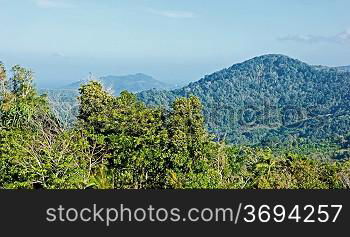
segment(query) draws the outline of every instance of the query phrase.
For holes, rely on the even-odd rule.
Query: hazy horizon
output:
[[[201,0],[164,2],[160,0],[83,1],[79,0],[0,0],[2,11],[0,21],[7,23],[2,26],[2,33],[4,37],[0,37],[0,60],[8,66],[19,64],[33,69],[36,75],[38,87],[57,87],[84,79],[91,72],[98,76],[145,73],[160,81],[175,84],[182,84],[202,78],[205,75],[262,54],[283,54],[314,65],[339,66],[350,65],[350,26],[348,10],[350,6],[350,0],[286,1],[282,4],[277,0],[257,1],[259,0],[237,1],[222,0],[218,1]]]

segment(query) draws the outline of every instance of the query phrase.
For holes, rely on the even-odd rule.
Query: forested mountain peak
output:
[[[206,76],[200,80],[180,89],[169,91],[158,91],[154,90],[138,93],[139,98],[148,104],[163,105],[169,105],[178,97],[194,95],[199,97],[204,105],[204,113],[207,125],[210,131],[221,136],[234,143],[245,143],[262,144],[272,140],[280,142],[286,140],[302,138],[306,138],[315,140],[338,136],[348,132],[350,127],[350,111],[349,107],[350,93],[350,73],[336,68],[328,67],[313,66],[288,56],[276,54],[270,54],[254,58]]]
[[[210,75],[207,75],[202,79],[191,84],[201,83],[212,80],[233,79],[243,74],[258,77],[265,76],[263,75],[268,74],[263,78],[266,80],[271,79],[271,75],[277,76],[284,76],[286,72],[291,72],[305,71],[305,70],[309,71],[316,70],[316,67],[307,64],[297,59],[292,58],[288,56],[280,54],[265,54],[267,55],[258,56],[240,63],[235,64],[229,67],[214,73]],[[325,67],[321,69],[329,69],[331,68]]]
[[[235,64],[229,68],[233,70],[237,69],[240,67],[244,67],[255,66],[260,64],[265,66],[278,67],[289,65],[302,65],[307,66],[307,64],[301,61],[282,54],[267,54],[265,55],[257,56],[251,59],[245,61],[241,63]]]

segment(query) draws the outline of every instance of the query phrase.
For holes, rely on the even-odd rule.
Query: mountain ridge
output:
[[[97,78],[90,78],[72,83],[62,87],[59,89],[71,89],[78,90],[81,85],[86,83],[90,80],[96,80],[101,82],[105,87],[110,89],[114,91],[114,93],[118,95],[121,91],[126,90],[136,93],[144,90],[156,88],[161,89],[171,88],[171,86],[165,83],[159,81],[150,76],[143,73],[138,73],[134,74],[124,75],[118,76],[114,75],[110,75]]]
[[[346,66],[343,66],[337,67],[338,69],[348,72],[350,72],[350,65]]]
[[[333,136],[348,132],[350,124],[345,120],[349,118],[349,102],[350,73],[336,68],[314,66],[281,54],[269,54],[256,57],[231,66],[209,75],[180,89],[165,91],[150,90],[138,93],[138,97],[148,105],[169,105],[178,97],[198,96],[203,104],[203,112],[206,118],[206,123],[210,131],[218,135],[227,134],[228,140],[235,143],[263,143],[273,137],[277,137],[277,140],[287,140],[289,136],[320,139]],[[319,127],[313,125],[327,114],[332,114],[331,118]],[[338,117],[345,112],[345,117]]]

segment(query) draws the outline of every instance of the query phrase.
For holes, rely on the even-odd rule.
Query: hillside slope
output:
[[[350,72],[350,66],[342,66],[337,68],[340,70],[344,70],[342,71]]]
[[[144,90],[155,89],[169,89],[169,85],[166,84],[157,80],[152,77],[141,73],[136,74],[121,76],[108,76],[97,78],[105,87],[111,89],[117,96],[122,90],[127,90],[130,92],[139,92]],[[77,89],[83,84],[84,84],[89,80],[83,80],[67,85],[61,89]]]
[[[219,138],[225,137],[229,142],[245,144],[264,144],[269,145],[293,140],[297,138],[305,138],[316,141],[320,139],[332,138],[338,135],[343,135],[350,131],[350,92],[350,73],[334,68],[312,66],[295,59],[282,55],[264,55],[232,66],[207,76],[200,80],[180,89],[169,91],[150,90],[139,93],[138,97],[146,103],[153,105],[169,105],[177,97],[195,95],[201,99],[207,126],[211,132],[217,134]]]

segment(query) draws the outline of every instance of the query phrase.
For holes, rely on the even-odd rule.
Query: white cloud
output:
[[[62,0],[36,0],[36,5],[41,8],[72,8],[73,6],[72,4],[67,2],[68,1]]]
[[[323,42],[330,43],[350,43],[350,28],[346,30],[335,35],[328,36],[310,35],[290,35],[278,38],[278,40],[283,41],[292,41],[306,43],[325,43]]]
[[[330,39],[326,37],[311,35],[290,35],[286,36],[278,38],[281,41],[291,41],[307,43],[316,43],[323,42],[331,40]]]
[[[339,41],[344,42],[350,42],[350,28],[348,29],[343,32],[339,33],[336,37]]]
[[[165,17],[172,18],[194,18],[195,16],[196,15],[192,12],[188,11],[180,11],[168,10],[164,10],[148,9],[148,13],[149,12],[153,14]]]
[[[66,57],[65,54],[64,54],[60,52],[56,52],[54,53],[50,56],[58,58],[62,58]]]

